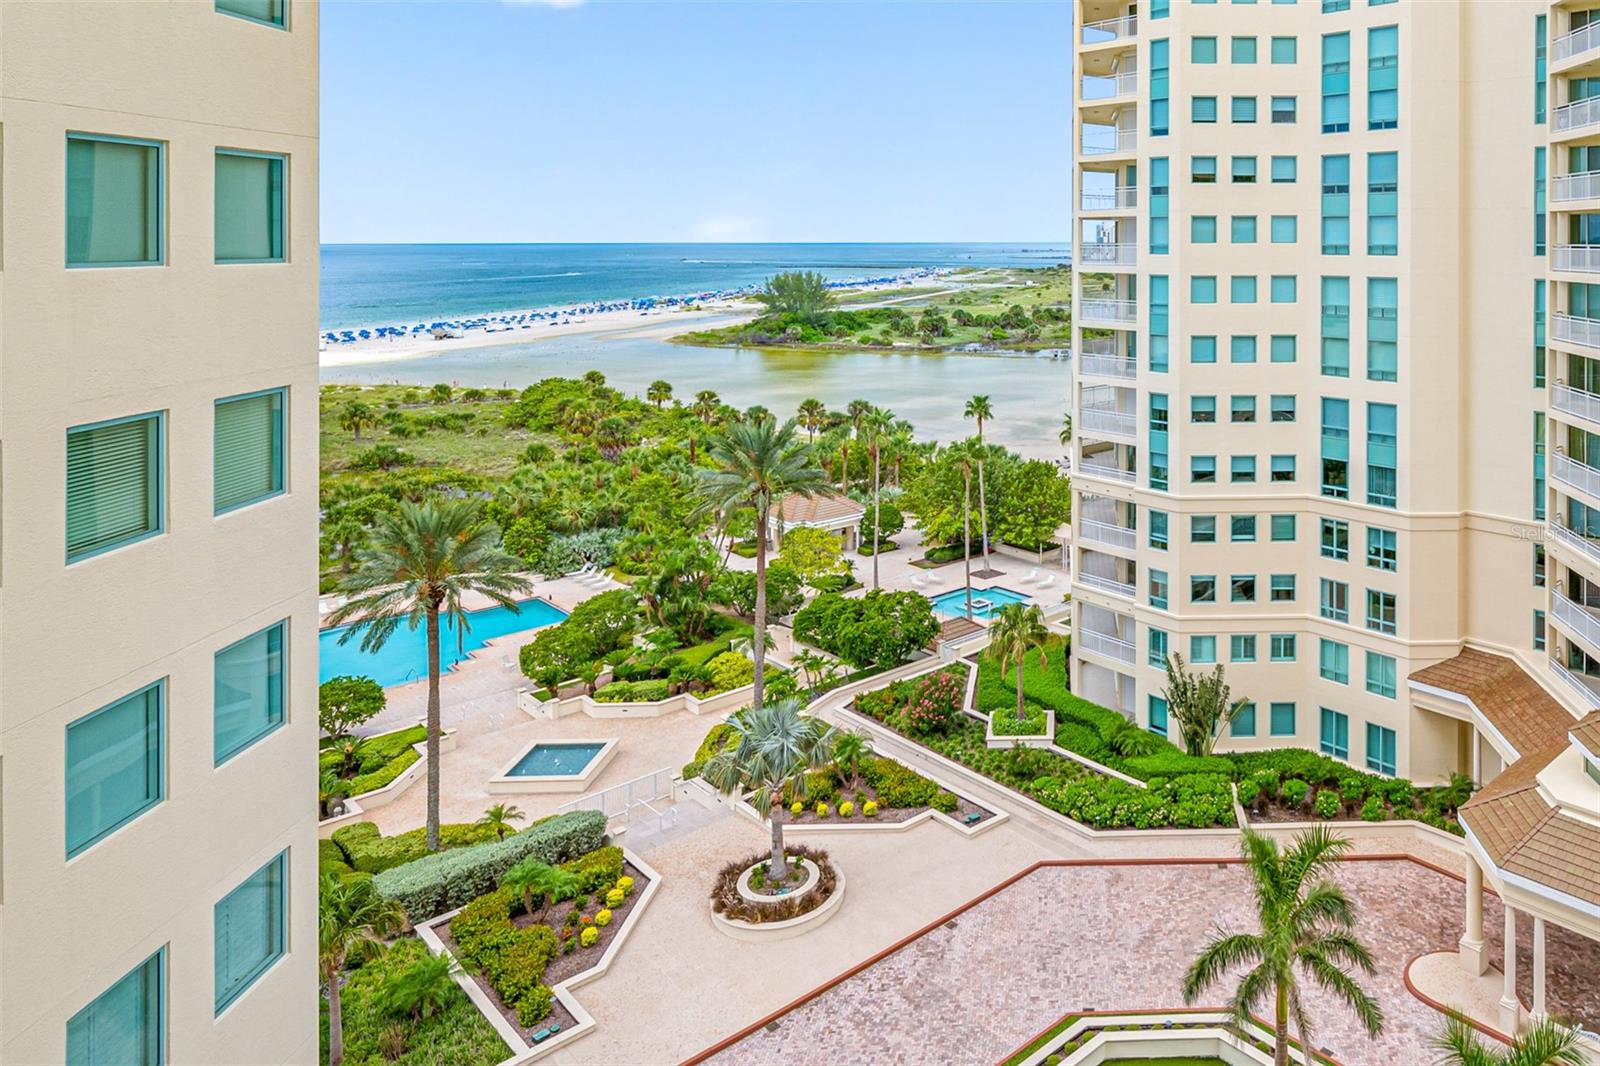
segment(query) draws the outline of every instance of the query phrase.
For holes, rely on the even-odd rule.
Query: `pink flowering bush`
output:
[[[903,728],[912,735],[923,736],[947,732],[960,713],[966,685],[957,674],[949,671],[940,671],[911,682],[912,687],[908,698],[898,712]]]

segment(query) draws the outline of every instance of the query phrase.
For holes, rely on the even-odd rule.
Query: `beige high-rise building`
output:
[[[1253,702],[1219,742],[1224,751],[1300,745],[1377,773],[1437,784],[1460,772],[1490,786],[1467,816],[1473,884],[1490,881],[1535,913],[1600,936],[1600,871],[1558,869],[1563,849],[1530,843],[1529,824],[1542,817],[1575,827],[1568,850],[1600,838],[1600,742],[1590,751],[1566,733],[1600,704],[1600,227],[1600,5],[1539,0],[1158,0],[1140,4],[1087,0],[1077,5],[1075,87],[1074,688],[1158,732],[1168,732],[1164,661],[1174,653],[1205,671],[1224,663],[1235,695]],[[1480,913],[1477,950],[1463,955],[1483,970]]]
[[[317,1058],[315,853],[318,197],[318,7],[308,0],[192,0],[188,2],[4,3],[0,17],[0,506],[0,1063],[313,1063]]]

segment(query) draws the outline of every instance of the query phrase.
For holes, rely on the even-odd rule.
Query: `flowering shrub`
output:
[[[601,909],[595,916],[595,926],[602,927],[609,925],[613,917],[611,909]]]
[[[790,805],[790,811],[792,815],[797,816],[801,814],[804,810],[804,801],[796,800]]]
[[[598,942],[599,936],[599,929],[592,925],[585,926],[580,935],[580,945],[586,948],[594,946]]]
[[[618,878],[614,886],[623,892],[624,896],[630,893],[634,883],[634,879],[630,876],[625,875]]]
[[[959,714],[965,695],[965,684],[954,671],[940,671],[917,680],[908,700],[900,709],[899,716],[908,732],[919,737],[946,732]]]
[[[864,802],[862,809],[863,816],[868,817],[875,817],[878,812],[878,805],[876,801],[872,800],[868,800]]]
[[[853,802],[847,800],[840,803],[839,808],[839,815],[846,818],[852,817],[855,811],[855,807]]]
[[[623,903],[625,896],[625,892],[619,888],[613,888],[606,893],[605,900],[605,904],[607,908],[614,908],[619,906]]]
[[[819,801],[814,808],[816,815],[824,818],[829,816],[830,812],[830,808],[827,803]]]

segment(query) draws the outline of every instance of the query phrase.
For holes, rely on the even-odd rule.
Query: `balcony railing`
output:
[[[1557,453],[1552,458],[1550,473],[1554,480],[1566,486],[1577,489],[1593,498],[1600,499],[1600,470]]]
[[[1121,129],[1095,135],[1092,141],[1086,137],[1079,154],[1090,156],[1133,152],[1137,145],[1137,131],[1133,129]]]
[[[1554,111],[1554,129],[1559,132],[1586,127],[1600,122],[1600,96],[1570,102],[1559,106]]]
[[[1114,595],[1130,599],[1135,596],[1135,586],[1131,583],[1123,582],[1112,578],[1086,573],[1079,573],[1074,578],[1074,583],[1084,585]]]
[[[1114,336],[1105,338],[1087,338],[1083,340],[1082,346],[1079,350],[1081,355],[1114,356],[1121,357],[1118,342]]]
[[[1600,683],[1600,678],[1594,678],[1589,675],[1580,675],[1551,659],[1549,663],[1551,672],[1568,684],[1583,699],[1587,706],[1593,707],[1600,706],[1600,691],[1596,691]]]
[[[1127,551],[1137,550],[1137,533],[1133,530],[1105,522],[1090,520],[1081,520],[1082,535],[1086,541],[1091,541]]]
[[[1109,75],[1085,75],[1082,81],[1082,99],[1086,102],[1099,101],[1134,95],[1137,91],[1138,71],[1123,71]]]
[[[1088,212],[1137,208],[1137,186],[1117,186],[1110,192],[1097,192],[1083,191],[1080,198],[1081,210]]]
[[[1600,170],[1555,176],[1551,188],[1551,198],[1553,202],[1567,202],[1600,197]]]
[[[1600,617],[1559,590],[1552,590],[1551,605],[1554,618],[1563,628],[1586,644],[1591,653],[1600,654]]]
[[[1091,355],[1085,354],[1080,361],[1080,372],[1084,375],[1107,377],[1122,379],[1133,379],[1136,375],[1136,361],[1113,355]]]
[[[1600,46],[1600,22],[1592,22],[1558,38],[1553,42],[1552,59],[1556,62],[1563,61]]]
[[[1082,44],[1101,44],[1116,40],[1131,39],[1137,35],[1137,18],[1133,15],[1085,23],[1082,28]]]
[[[1082,646],[1085,650],[1112,658],[1129,665],[1135,662],[1136,649],[1134,643],[1113,636],[1085,629],[1080,635]]]
[[[1600,319],[1585,318],[1558,313],[1552,316],[1552,335],[1555,340],[1586,347],[1600,349]]]
[[[1600,540],[1589,538],[1557,522],[1551,522],[1548,527],[1554,541],[1582,555],[1593,565],[1600,566]]]
[[[1553,269],[1563,271],[1590,273],[1600,273],[1600,244],[1575,244],[1571,245],[1556,245],[1553,249]]]
[[[1083,407],[1081,411],[1079,420],[1083,429],[1088,432],[1111,433],[1130,437],[1136,434],[1136,419],[1132,413],[1127,413],[1104,407]]]
[[[1085,462],[1079,463],[1078,470],[1079,474],[1083,476],[1114,481],[1127,484],[1133,484],[1136,480],[1136,472],[1105,464]]]
[[[1103,242],[1080,242],[1077,251],[1077,261],[1087,266],[1094,265],[1103,265],[1132,267],[1136,265],[1137,255],[1137,245],[1130,242],[1117,243]]]
[[[1121,323],[1132,323],[1136,321],[1138,309],[1137,301],[1129,299],[1109,299],[1098,298],[1082,300],[1079,310],[1080,319]]]
[[[1552,389],[1552,408],[1561,413],[1583,419],[1600,425],[1600,396],[1571,386],[1558,383]]]

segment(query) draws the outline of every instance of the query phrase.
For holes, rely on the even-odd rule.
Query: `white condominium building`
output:
[[[303,0],[192,0],[182,3],[6,3],[0,12],[0,718],[0,1063],[311,1063],[317,1059],[315,786],[318,209],[317,5]]]

